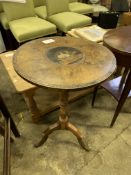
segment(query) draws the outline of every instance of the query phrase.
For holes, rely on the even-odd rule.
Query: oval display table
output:
[[[59,118],[58,122],[50,126],[45,130],[43,138],[40,141],[36,146],[37,147],[43,144],[47,139],[49,134],[51,134],[55,130],[62,129],[66,129],[71,131],[77,138],[80,144],[84,149],[89,150],[85,146],[83,141],[82,136],[78,129],[72,124],[68,120],[69,115],[68,106],[68,92],[70,89],[74,89],[90,87],[98,84],[105,80],[113,73],[116,68],[116,60],[114,55],[105,47],[93,42],[71,37],[55,37],[51,38],[43,38],[31,41],[25,44],[18,48],[14,56],[13,63],[14,67],[16,71],[21,77],[30,82],[38,86],[44,87],[55,88],[59,89],[59,99],[60,111]]]

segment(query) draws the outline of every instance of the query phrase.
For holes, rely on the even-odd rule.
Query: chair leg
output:
[[[20,134],[11,116],[2,98],[1,97],[0,95],[0,109],[6,121],[7,120],[10,118],[11,128],[12,131],[15,136],[16,137],[20,137]]]
[[[94,107],[94,104],[97,92],[98,88],[98,87],[97,85],[94,89],[92,102],[92,107]]]
[[[118,102],[117,109],[116,107],[115,113],[111,122],[110,127],[114,127],[113,126],[119,114],[121,109],[125,102],[125,100],[126,100],[131,89],[131,69],[130,71],[127,78],[125,85],[125,86],[122,93],[120,98]]]
[[[4,136],[5,131],[0,122],[0,135]]]
[[[1,134],[4,138],[5,133],[5,129],[2,125],[2,123],[0,123],[0,136]],[[13,142],[14,142],[14,140],[11,136],[10,138],[10,141]]]
[[[11,116],[10,115],[10,119],[11,129],[15,137],[20,137],[20,134]]]
[[[9,117],[6,121],[5,119],[5,129],[4,144],[4,153],[3,160],[4,158],[3,165],[3,175],[10,175],[11,170],[10,167],[10,119]]]

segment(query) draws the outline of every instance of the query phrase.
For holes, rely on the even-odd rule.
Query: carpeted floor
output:
[[[0,63],[0,81],[1,83],[0,90],[17,124],[21,134],[21,139],[15,139],[15,142],[11,146],[11,156],[12,154],[11,162],[12,168],[11,166],[12,175],[83,175],[130,175],[131,169],[131,99],[127,100],[113,128],[109,128],[110,123],[117,103],[112,96],[111,96],[105,91],[101,89],[99,90],[94,108],[91,107],[92,94],[85,95],[85,97],[70,105],[71,114],[70,121],[76,126],[77,126],[83,135],[85,143],[89,145],[91,151],[87,152],[81,148],[76,139],[69,131],[57,131],[51,134],[46,143],[42,147],[34,148],[33,145],[41,138],[43,130],[49,125],[57,120],[58,114],[58,110],[49,114],[48,116],[43,116],[43,120],[36,124],[32,122],[28,108],[23,98],[20,94],[17,94],[15,89],[11,83],[9,78],[5,71],[1,62]],[[42,104],[44,99],[45,90],[38,90],[35,98],[36,98],[38,104],[41,109],[44,108]],[[2,174],[2,163],[3,139],[0,135],[0,174]],[[48,90],[51,97],[52,98],[55,93],[55,91]]]

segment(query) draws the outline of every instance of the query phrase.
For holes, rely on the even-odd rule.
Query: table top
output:
[[[119,27],[115,29],[108,31],[104,36],[103,41],[105,45],[109,48],[111,48],[111,50],[127,56],[131,56],[131,26],[122,26],[124,27]]]
[[[53,37],[51,38],[43,38],[35,40],[29,42],[24,44],[17,49],[14,55],[13,64],[16,72],[22,77],[28,81],[36,85],[40,86],[44,86],[53,88],[64,89],[71,89],[82,88],[94,85],[99,83],[105,80],[113,73],[116,68],[116,61],[115,57],[110,50],[103,46],[91,41],[86,41],[82,39],[70,37]],[[51,42],[48,43],[49,39],[52,39]]]

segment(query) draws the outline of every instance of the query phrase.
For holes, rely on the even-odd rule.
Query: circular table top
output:
[[[42,42],[47,42],[49,38],[43,38],[31,41],[19,47],[14,55],[13,63],[16,71],[19,75],[28,81],[36,85],[40,86],[44,86],[53,88],[64,89],[71,89],[82,88],[94,85],[99,83],[107,79],[114,71],[116,67],[116,61],[115,57],[110,50],[105,47],[94,42],[88,41],[81,39],[70,37],[53,37],[53,42],[46,44]]]
[[[131,26],[122,26],[124,27],[119,27],[115,29],[108,31],[104,36],[103,41],[105,45],[113,51],[120,53],[124,55],[131,56]]]

